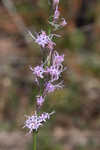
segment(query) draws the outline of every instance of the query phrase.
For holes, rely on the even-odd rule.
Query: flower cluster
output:
[[[55,43],[53,40],[53,36],[60,37],[59,35],[50,33],[47,35],[45,31],[42,30],[41,32],[36,34],[36,36],[32,35],[32,34],[30,31],[29,33],[34,40],[34,42],[38,44],[46,53],[45,58],[41,64],[34,67],[35,68],[30,67],[30,69],[32,72],[34,76],[36,84],[39,88],[40,90],[36,97],[36,110],[34,115],[30,116],[28,116],[24,126],[25,127],[29,129],[29,133],[31,133],[33,131],[37,131],[39,127],[43,125],[43,122],[46,122],[47,119],[49,119],[51,114],[53,114],[53,112],[51,113],[42,113],[41,115],[37,115],[40,110],[42,106],[45,101],[46,96],[50,93],[54,92],[56,89],[63,88],[63,82],[59,80],[62,74],[62,73],[65,69],[63,66],[64,58],[64,54],[61,55],[54,49],[56,44]],[[61,18],[61,21],[58,25],[58,22],[60,14],[59,7],[58,9],[59,0],[53,0],[53,6],[54,14],[52,17],[52,22],[48,22],[55,28],[57,24],[60,28],[60,26],[65,26],[66,24],[66,22],[64,18]]]
[[[47,113],[46,112],[42,113],[39,117],[37,114],[37,112],[35,112],[35,114],[31,116],[27,116],[26,115],[27,119],[24,124],[25,124],[23,128],[25,128],[25,127],[29,129],[29,133],[31,133],[33,131],[37,131],[39,127],[43,125],[43,122],[46,122],[47,119],[50,119],[50,116],[55,112]]]
[[[35,42],[41,46],[43,48],[50,48],[48,49],[53,50],[53,48],[56,44],[52,41],[52,37],[48,35],[47,36],[45,31],[41,31],[41,33],[37,33],[37,35],[35,39]]]
[[[50,23],[48,24],[51,24],[54,28],[56,31],[58,28],[65,27],[63,26],[67,25],[67,23],[65,19],[64,18],[60,18],[60,13],[58,5],[59,7],[59,0],[53,0],[53,7],[54,11],[53,20],[48,22]]]
[[[30,69],[35,76],[36,77],[44,78],[43,77],[43,75],[44,71],[43,66],[36,66],[35,68],[34,66],[34,70],[31,66]]]

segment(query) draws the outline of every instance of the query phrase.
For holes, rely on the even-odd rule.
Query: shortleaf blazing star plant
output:
[[[24,127],[29,129],[29,133],[33,133],[33,150],[36,150],[36,138],[38,131],[38,130],[54,113],[54,111],[50,112],[51,113],[44,112],[40,113],[40,111],[42,107],[45,102],[45,99],[48,94],[53,92],[57,89],[63,88],[63,82],[59,80],[63,72],[66,68],[64,68],[62,62],[63,64],[64,58],[64,54],[60,55],[59,54],[55,49],[56,43],[53,41],[54,37],[60,37],[60,36],[56,34],[53,34],[50,32],[58,30],[60,28],[64,27],[67,23],[64,18],[62,18],[60,17],[59,4],[59,0],[48,0],[49,4],[52,8],[52,13],[48,21],[48,34],[43,30],[42,30],[38,33],[34,34],[34,35],[29,31],[30,36],[31,36],[35,43],[37,43],[40,47],[45,55],[42,60],[40,64],[33,68],[31,66],[30,69],[31,70],[33,75],[34,75],[36,86],[38,86],[40,90],[39,91],[36,97],[36,105],[34,114],[30,116],[26,116],[26,120],[24,124]]]

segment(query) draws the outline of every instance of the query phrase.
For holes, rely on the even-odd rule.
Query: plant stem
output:
[[[36,150],[37,136],[37,134],[36,130],[33,134],[33,150]]]

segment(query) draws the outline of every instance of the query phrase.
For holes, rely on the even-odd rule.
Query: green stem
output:
[[[37,138],[37,133],[35,131],[33,134],[33,150],[36,150]]]

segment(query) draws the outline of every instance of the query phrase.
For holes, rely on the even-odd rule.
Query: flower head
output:
[[[41,31],[41,33],[36,35],[38,36],[36,37],[35,42],[39,44],[42,48],[47,48],[51,50],[52,50],[55,44],[51,39],[50,36],[46,35],[46,32],[45,31]]]
[[[46,72],[50,74],[51,78],[51,82],[55,81],[59,79],[60,75],[63,71],[63,66],[61,65],[56,66],[58,65],[52,65],[52,67],[51,65],[49,69],[48,67]]]
[[[32,131],[37,131],[39,127],[43,125],[43,122],[46,122],[47,119],[50,119],[50,116],[55,112],[47,113],[46,112],[42,113],[39,117],[37,114],[37,112],[34,112],[36,113],[31,116],[27,116],[26,115],[27,119],[24,124],[24,129],[25,127],[29,129],[29,133],[32,133]]]
[[[45,88],[46,92],[51,93],[52,91],[53,93],[55,89],[62,88],[63,87],[62,82],[58,84],[55,84],[55,85],[50,82],[49,81],[46,85],[46,90]]]
[[[53,65],[57,65],[57,66],[61,64],[64,60],[64,53],[63,55],[59,55],[57,51],[54,51],[53,60]]]
[[[30,69],[36,77],[38,77],[43,78],[44,76],[43,77],[44,69],[42,65],[40,66],[38,66],[34,67],[34,70],[31,66]]]
[[[49,93],[53,92],[55,90],[55,86],[50,82],[49,81],[46,85],[45,91]]]
[[[49,38],[46,34],[45,31],[41,31],[41,33],[39,35],[38,33],[35,41],[37,43],[44,48],[45,46],[48,42]]]

